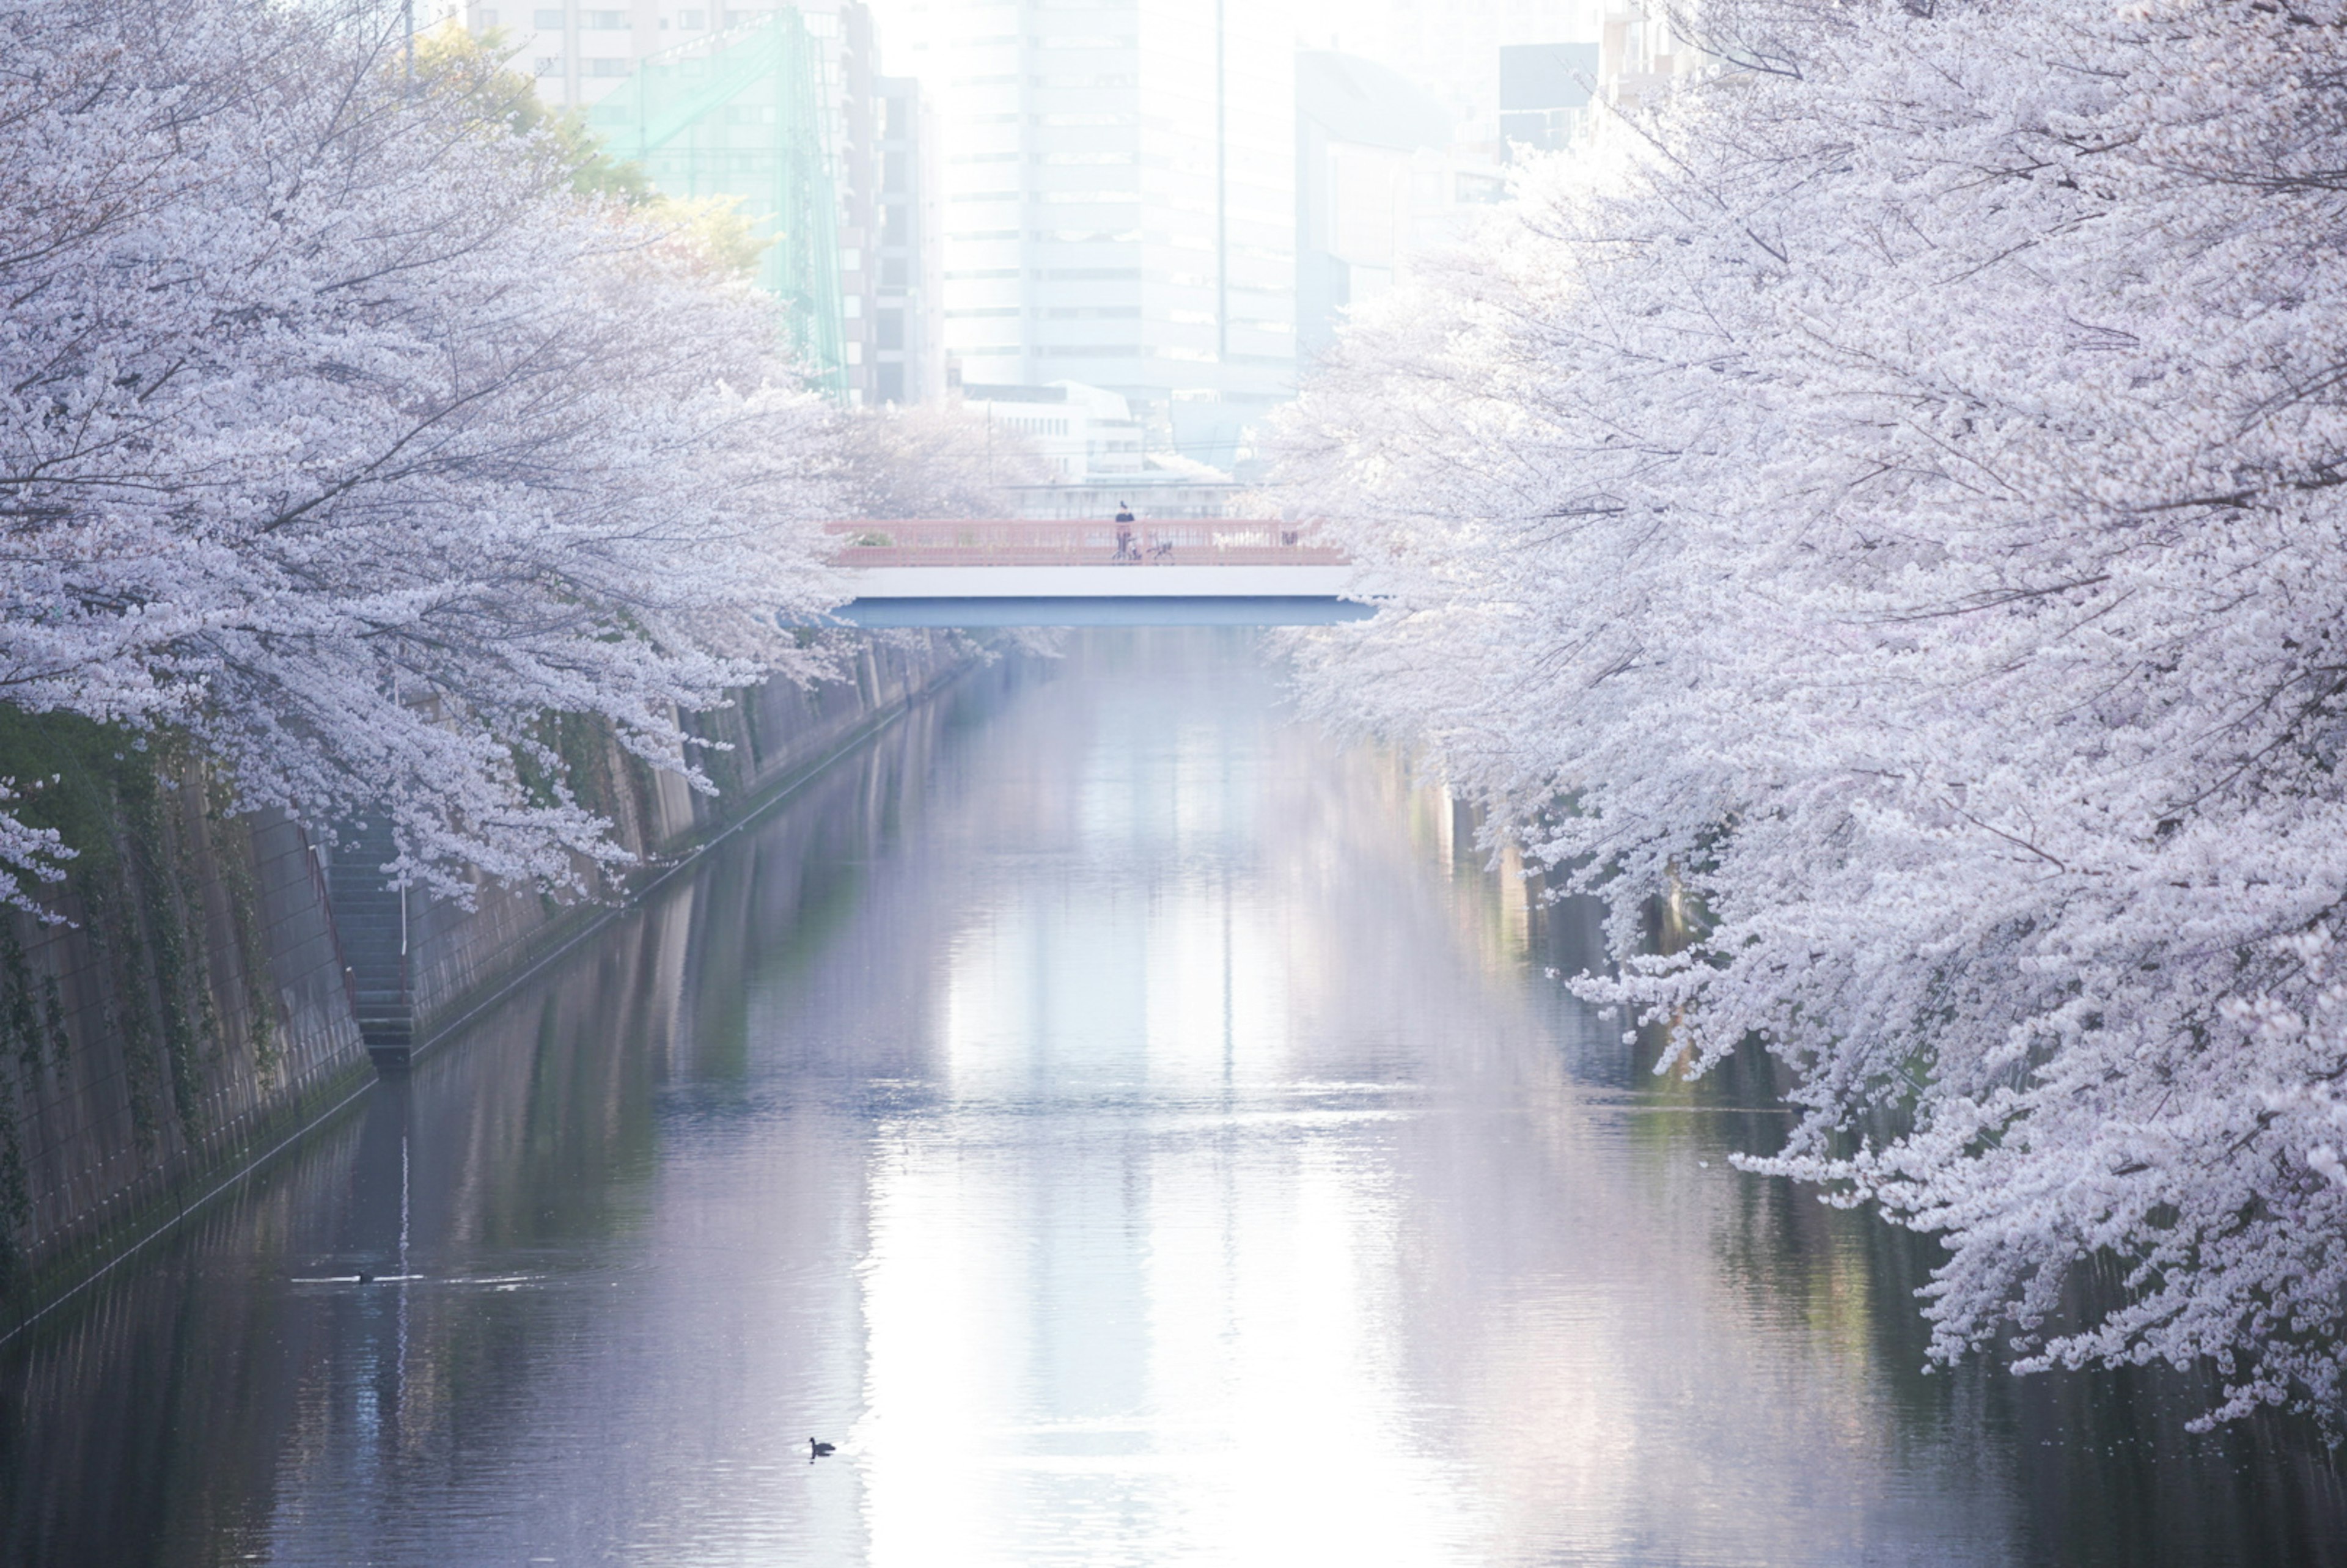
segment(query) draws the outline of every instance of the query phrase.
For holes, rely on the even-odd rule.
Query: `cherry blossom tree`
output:
[[[463,897],[472,874],[556,885],[624,856],[594,815],[527,777],[561,772],[538,737],[549,712],[600,715],[631,753],[704,785],[678,717],[767,674],[813,678],[827,655],[797,647],[775,624],[832,600],[813,534],[833,460],[821,406],[794,387],[768,316],[744,283],[667,229],[572,188],[577,151],[544,130],[516,132],[507,104],[465,73],[410,73],[394,21],[368,9],[302,11],[238,0],[0,0],[0,697],[23,709],[182,730],[202,746],[247,806],[280,805],[316,821],[390,809],[401,847],[393,876]],[[0,816],[0,898],[20,903],[63,848]]]
[[[1755,1039],[1790,1068],[1801,1119],[1780,1154],[1752,1162],[1942,1237],[1949,1253],[1927,1295],[1939,1358],[2006,1341],[2019,1368],[2155,1361],[2213,1366],[2228,1390],[2213,1419],[2287,1402],[2338,1412],[2347,1300],[2347,1030],[2331,948],[2347,886],[2347,518],[2337,499],[2347,446],[2342,8],[2167,0],[2120,10],[1959,0],[1936,5],[1731,4],[1704,9],[1720,72],[1532,172],[1479,241],[1363,313],[1287,425],[1287,479],[1390,598],[1376,620],[1306,644],[1307,682],[1325,713],[1424,739],[1459,788],[1491,803],[1535,857],[1613,898],[1619,975],[1580,983],[1672,1027],[1673,1067],[1697,1072]],[[1667,958],[1638,952],[1638,909],[1673,892],[1706,911],[1700,940]]]
[[[839,424],[842,516],[878,518],[990,518],[1010,516],[1010,486],[1045,483],[1051,471],[1026,436],[1006,429],[994,429],[958,405],[926,405],[861,409],[843,415]]]

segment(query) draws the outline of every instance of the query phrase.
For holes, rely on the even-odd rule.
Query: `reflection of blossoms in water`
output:
[[[2308,1011],[2303,962],[2282,939],[2333,918],[2347,876],[2347,798],[2336,774],[2347,569],[2337,467],[2347,416],[2330,389],[2347,342],[2341,231],[2342,100],[2335,4],[2302,13],[2238,4],[1813,6],[1737,0],[1685,19],[1720,62],[1715,77],[1618,119],[1586,149],[1532,167],[1476,244],[1367,305],[1288,424],[1289,478],[1389,600],[1377,621],[1303,642],[1320,712],[1426,743],[1458,789],[1494,809],[1536,858],[1610,897],[1620,975],[1583,982],[1583,993],[1635,1006],[1697,1068],[1762,1042],[1793,1078],[1803,1118],[1768,1170],[1809,1179],[1942,1239],[1950,1252],[1925,1304],[1940,1360],[2021,1339],[2026,1366],[2166,1362],[2221,1369],[2220,1419],[2292,1401],[2341,1413],[2347,1341],[2347,1195],[2272,1097],[2315,1092],[2347,1071],[2347,1035],[2250,1027],[2262,1003]],[[1695,913],[1684,942],[1646,952],[1649,912]]]
[[[1906,1269],[1881,1227],[1726,1168],[1782,1131],[1768,1085],[1655,1081],[1559,982],[1604,958],[1585,902],[1530,906],[1522,882],[1481,869],[1450,803],[1385,753],[1343,749],[1287,717],[1242,634],[1078,635],[1064,660],[982,668],[827,770],[554,966],[174,1244],[149,1251],[85,1312],[0,1345],[0,1563],[268,1560],[283,1564],[742,1560],[886,1564],[1351,1563],[1426,1568],[1563,1561],[2008,1563],[2049,1541],[2127,1541],[2153,1568],[2261,1563],[2273,1539],[2327,1539],[2336,1490],[2250,1484],[2330,1462],[2273,1421],[2191,1442],[2170,1379],[2053,1374],[2009,1407],[1973,1376],[1918,1377]],[[170,1468],[173,1507],[129,1506],[119,1456],[132,1445]],[[415,1281],[340,1284],[405,1255]],[[841,1445],[811,1467],[807,1432]]]

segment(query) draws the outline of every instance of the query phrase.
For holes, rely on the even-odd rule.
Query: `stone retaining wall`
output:
[[[86,830],[114,841],[81,861],[56,904],[71,924],[43,924],[15,911],[0,911],[0,1332],[358,1091],[372,1076],[361,1016],[380,1014],[385,983],[405,988],[413,1039],[421,1044],[607,911],[507,889],[483,888],[473,909],[384,892],[363,847],[345,844],[341,866],[291,819],[223,815],[198,763],[128,757],[118,750],[104,783],[112,819]],[[732,744],[709,767],[723,793],[704,797],[633,761],[601,736],[579,748],[596,779],[580,793],[617,823],[621,841],[659,866],[683,856],[973,661],[961,640],[897,636],[862,643],[848,679],[808,689],[771,682],[706,719],[703,733]]]

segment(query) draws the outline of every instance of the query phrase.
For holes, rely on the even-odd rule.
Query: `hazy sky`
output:
[[[1252,8],[1275,4],[1290,13],[1295,38],[1306,47],[1338,49],[1365,56],[1409,75],[1466,118],[1491,114],[1496,88],[1496,50],[1502,45],[1594,39],[1601,0],[1247,0]],[[890,71],[921,74],[910,44],[919,36],[956,36],[956,14],[1001,8],[996,0],[871,0],[880,25],[884,61]],[[1193,0],[1203,16],[1211,16],[1212,0]]]

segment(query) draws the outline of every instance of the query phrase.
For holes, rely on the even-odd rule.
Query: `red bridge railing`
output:
[[[834,560],[847,567],[913,566],[1220,565],[1342,565],[1347,558],[1333,546],[1312,542],[1309,527],[1269,518],[1199,520],[1070,521],[923,519],[836,522],[825,525],[825,532],[841,539]]]

